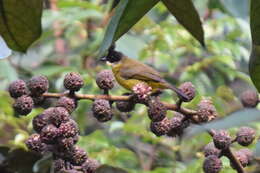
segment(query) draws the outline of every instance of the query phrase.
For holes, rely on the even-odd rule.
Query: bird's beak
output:
[[[98,60],[103,61],[107,61],[107,57],[105,56],[102,57]]]

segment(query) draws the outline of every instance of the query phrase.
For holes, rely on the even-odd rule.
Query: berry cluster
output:
[[[213,142],[211,142],[204,147],[204,154],[206,158],[205,159],[203,165],[203,169],[205,173],[218,173],[221,171],[222,167],[222,161],[219,159],[223,156],[225,156],[229,158],[232,157],[231,154],[230,147],[232,143],[236,142],[242,146],[247,146],[251,144],[254,140],[255,138],[255,132],[252,128],[248,127],[241,127],[238,131],[235,139],[232,139],[232,138],[227,131],[223,130],[214,131],[214,130],[210,131],[213,138]],[[247,166],[252,162],[253,158],[253,152],[246,148],[245,149],[241,149],[235,152],[233,156],[235,157],[242,167],[246,167]],[[236,169],[237,165],[234,165],[237,163],[233,161],[231,161],[231,167],[235,169]]]
[[[17,80],[10,84],[9,91],[11,97],[15,98],[14,108],[17,113],[23,115],[29,114],[34,106],[39,105],[43,102],[46,97],[52,97],[59,98],[55,106],[47,109],[33,119],[33,127],[36,133],[30,136],[26,143],[27,147],[31,150],[40,153],[53,152],[54,168],[55,172],[78,171],[85,173],[92,173],[99,166],[98,162],[88,157],[85,151],[75,145],[79,137],[79,130],[77,124],[70,115],[77,107],[77,103],[79,99],[88,99],[93,101],[92,108],[93,116],[100,122],[107,122],[113,118],[113,102],[120,112],[129,112],[134,110],[136,104],[143,104],[147,106],[147,116],[151,120],[150,127],[151,132],[157,136],[161,136],[165,135],[171,137],[181,136],[186,128],[192,124],[197,124],[206,123],[215,119],[218,114],[215,107],[210,99],[204,98],[197,104],[197,110],[191,110],[182,107],[182,102],[188,102],[192,101],[196,93],[195,88],[191,82],[186,82],[180,85],[178,89],[188,97],[185,100],[179,99],[176,104],[170,104],[161,101],[159,96],[162,91],[153,91],[151,87],[143,82],[139,83],[132,88],[133,93],[126,93],[121,96],[113,96],[109,95],[109,91],[115,86],[115,79],[111,70],[104,70],[97,74],[96,81],[97,86],[103,91],[104,95],[95,95],[79,94],[75,93],[83,87],[83,79],[79,74],[73,72],[66,75],[64,81],[64,87],[69,91],[64,93],[47,93],[49,85],[47,78],[43,76],[37,76],[30,79],[27,83],[22,80]],[[252,152],[247,149],[241,149],[233,154],[230,149],[231,144],[235,142],[243,146],[247,146],[251,144],[255,137],[255,131],[248,127],[242,127],[238,132],[236,138],[233,140],[226,130],[212,131],[208,132],[213,136],[213,142],[209,143],[204,149],[205,156],[206,158],[203,165],[203,169],[205,173],[218,173],[222,167],[222,163],[220,157],[225,156],[229,158],[231,162],[231,166],[238,171],[249,164],[252,159]],[[249,108],[256,107],[259,101],[258,94],[253,91],[247,91],[241,94],[241,101],[244,106]],[[167,117],[167,111],[174,111],[174,116],[171,118]]]
[[[54,171],[55,173],[67,171],[77,172],[78,171],[85,173],[93,173],[99,165],[97,161],[87,157],[86,152],[82,149],[75,145],[77,143],[79,136],[79,129],[77,124],[70,115],[77,107],[77,100],[74,96],[74,92],[79,90],[83,85],[83,80],[78,73],[70,73],[65,76],[64,83],[64,87],[69,90],[69,94],[67,96],[63,96],[58,99],[55,107],[51,107],[45,110],[40,114],[34,117],[32,122],[35,133],[30,136],[25,142],[28,148],[33,151],[44,155],[47,152],[52,152],[54,161],[53,162]],[[43,76],[36,76],[29,80],[27,84],[23,80],[18,80],[10,84],[9,91],[11,96],[15,98],[14,108],[20,115],[25,115],[31,112],[34,104],[34,98],[43,97],[44,92],[47,92],[49,84],[47,78]]]
[[[30,79],[27,83],[25,81],[21,80],[20,79],[15,81],[10,84],[8,89],[11,97],[13,97],[15,100],[13,107],[16,112],[21,115],[26,115],[30,113],[35,105],[41,104],[44,100],[44,97],[41,95],[47,91],[49,87],[49,83],[46,77],[44,76],[35,76]]]

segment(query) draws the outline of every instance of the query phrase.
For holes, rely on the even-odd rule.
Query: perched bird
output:
[[[169,83],[164,79],[161,76],[158,71],[157,71],[151,67],[140,62],[136,60],[129,58],[122,53],[115,50],[115,46],[114,45],[109,48],[107,56],[105,56],[100,59],[101,61],[105,61],[110,64],[112,65],[112,70],[115,77],[118,83],[123,87],[129,90],[132,90],[135,85],[141,82],[145,82],[147,84],[152,88],[152,92],[154,93],[163,89],[170,89],[177,93],[177,94],[181,100],[185,101],[189,99],[188,98],[184,93],[174,86]]]

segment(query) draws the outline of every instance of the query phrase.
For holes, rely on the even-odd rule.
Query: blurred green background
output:
[[[248,74],[248,63],[250,51],[250,33],[248,21],[248,1],[225,0],[193,0],[200,14],[205,31],[207,48],[203,48],[169,13],[164,6],[160,3],[154,8],[126,34],[117,43],[117,49],[132,58],[137,59],[158,69],[165,78],[176,86],[186,81],[190,81],[195,85],[197,92],[196,98],[185,106],[194,109],[202,97],[211,97],[220,115],[224,116],[242,108],[239,98],[240,93],[247,89],[254,89]],[[12,106],[13,101],[6,90],[10,82],[19,78],[27,80],[32,76],[41,74],[47,76],[50,82],[50,92],[63,92],[63,78],[67,72],[76,71],[84,76],[85,86],[79,93],[102,94],[95,82],[95,75],[101,70],[109,67],[99,62],[97,56],[109,18],[109,12],[112,2],[108,0],[59,0],[55,3],[46,1],[42,20],[43,28],[42,37],[29,50],[26,54],[13,53],[8,59],[0,60],[0,153],[0,167],[8,167],[7,173],[28,173],[32,172],[43,173],[49,172],[49,157],[43,158],[28,152],[25,148],[24,141],[33,131],[31,121],[34,116],[43,111],[44,108],[36,108],[27,117],[17,117],[13,111]],[[157,137],[149,131],[150,120],[146,115],[146,108],[142,105],[138,105],[134,111],[127,114],[123,114],[115,110],[115,115],[112,121],[105,123],[100,123],[92,116],[91,109],[92,102],[82,100],[73,116],[79,124],[81,132],[80,145],[87,151],[89,155],[102,163],[122,168],[131,173],[197,173],[202,172],[202,164],[203,160],[202,149],[211,139],[207,133],[188,139]],[[224,168],[221,172],[230,173],[236,172],[230,168],[228,159],[223,158]],[[161,99],[174,104],[172,92],[165,92]],[[117,85],[110,93],[118,96],[126,91]],[[45,107],[55,103],[55,99],[50,99],[45,103]],[[254,165],[245,169],[252,171],[257,169]],[[259,124],[254,123],[253,128],[260,129]],[[235,134],[236,128],[232,128],[230,133]],[[173,112],[169,112],[168,117],[173,116]],[[5,160],[9,160],[8,165],[4,165]],[[254,149],[254,143],[249,147]]]

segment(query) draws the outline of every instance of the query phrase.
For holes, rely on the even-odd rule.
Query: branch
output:
[[[103,99],[111,101],[128,101],[133,96],[121,96],[105,95],[101,95],[83,94],[79,94],[75,93],[73,96],[74,98],[79,99],[85,99],[92,100],[92,101],[96,99]],[[171,110],[179,112],[185,115],[186,116],[191,116],[196,114],[197,112],[193,110],[181,107],[175,104],[165,103],[167,102],[162,102],[166,107],[169,110]],[[47,98],[58,98],[64,96],[70,96],[70,94],[68,93],[44,93],[43,96]]]

